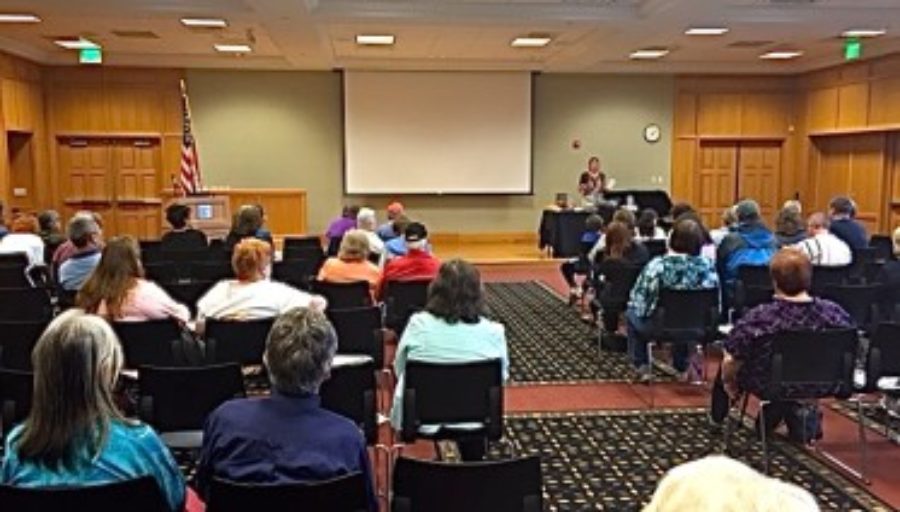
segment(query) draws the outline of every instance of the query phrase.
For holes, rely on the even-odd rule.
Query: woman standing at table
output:
[[[602,198],[607,189],[607,180],[606,175],[602,172],[599,158],[595,156],[591,156],[588,161],[588,169],[580,174],[578,189],[582,197],[584,206],[595,206]]]

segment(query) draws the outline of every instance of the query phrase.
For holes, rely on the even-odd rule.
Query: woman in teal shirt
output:
[[[185,484],[176,464],[168,450],[149,426],[125,419],[115,406],[112,389],[117,380],[123,364],[123,353],[115,334],[102,318],[72,309],[55,319],[40,338],[32,354],[35,377],[32,409],[24,423],[13,429],[7,438],[0,476],[0,483],[28,488],[100,485],[152,475],[156,481],[172,512],[184,510]]]

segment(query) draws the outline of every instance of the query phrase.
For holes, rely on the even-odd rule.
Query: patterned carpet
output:
[[[510,375],[512,383],[551,383],[589,381],[628,381],[636,376],[625,354],[605,351],[601,358],[597,348],[597,331],[580,319],[577,312],[541,283],[533,281],[513,283],[486,283],[486,300],[489,311],[489,316],[505,325],[510,359]],[[661,380],[672,379],[671,373],[658,373],[657,378]],[[660,367],[665,372],[667,367]]]
[[[886,410],[878,404],[866,404],[863,409],[864,425],[871,430],[881,435],[885,435],[888,418]],[[855,406],[844,402],[834,402],[828,405],[834,411],[842,415],[847,417],[853,421],[857,421],[857,411]],[[895,442],[900,444],[900,418],[894,417],[890,423],[889,436]]]
[[[720,451],[723,445],[722,434],[712,431],[708,425],[705,411],[686,409],[659,411],[631,411],[537,414],[508,417],[506,421],[506,434],[518,456],[538,454],[542,459],[546,511],[638,511],[650,498],[659,480],[667,470],[681,463]],[[772,475],[805,488],[815,496],[822,510],[851,511],[888,511],[889,507],[793,445],[779,440],[770,451]],[[762,468],[761,452],[750,428],[744,428],[734,435],[732,455],[758,468]],[[509,448],[494,447],[491,457],[502,457]]]

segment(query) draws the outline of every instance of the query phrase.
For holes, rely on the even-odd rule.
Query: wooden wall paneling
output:
[[[754,199],[759,203],[762,216],[768,223],[774,218],[780,206],[780,196],[778,184],[780,180],[782,160],[782,147],[780,143],[753,142],[740,142],[737,173],[738,184],[737,199],[750,198]]]
[[[742,94],[741,99],[742,106],[740,120],[741,125],[740,134],[744,136],[784,136],[788,134],[788,129],[792,119],[791,110],[791,98],[789,94],[767,93]]]
[[[113,177],[111,171],[110,147],[108,141],[103,139],[72,138],[59,140],[58,153],[61,191],[66,202],[72,204],[89,203],[111,203],[113,199]]]
[[[697,106],[698,102],[697,95],[692,93],[681,92],[676,95],[676,101],[674,107],[674,128],[673,133],[677,136],[691,136],[697,134]]]
[[[713,142],[704,141],[700,143],[697,156],[698,162],[697,182],[696,187],[697,208],[705,224],[709,226],[714,226],[719,224],[722,211],[734,204],[736,188],[737,147],[735,143]]]
[[[223,189],[211,191],[216,194],[227,194],[230,200],[231,212],[236,213],[241,206],[247,204],[261,204],[265,210],[267,226],[276,236],[303,234],[307,233],[307,208],[306,191],[298,189]]]
[[[150,86],[130,85],[106,86],[105,93],[108,114],[107,129],[113,132],[157,132],[161,132],[164,126],[163,120],[164,110],[162,95],[158,88]]]
[[[835,86],[831,88],[817,89],[809,91],[807,95],[807,113],[806,124],[809,130],[813,131],[818,130],[829,130],[837,127],[838,117],[838,90]]]
[[[41,209],[42,205],[38,203],[35,194],[36,177],[35,172],[35,156],[37,141],[32,133],[8,132],[6,137],[7,147],[7,157],[9,176],[9,187],[10,191],[8,204],[11,208],[26,211],[35,211]],[[17,189],[25,194],[16,194]]]
[[[740,94],[706,93],[698,95],[697,106],[697,130],[699,135],[727,135],[731,136],[740,134],[741,128],[742,103]]]
[[[850,185],[849,173],[851,148],[849,139],[844,137],[830,137],[817,139],[815,145],[814,173],[815,177],[815,199],[813,209],[821,211],[827,211],[828,203],[833,196],[847,193]]]
[[[838,107],[837,128],[861,128],[868,125],[869,100],[869,84],[865,82],[843,85],[838,88]]]
[[[850,161],[849,194],[857,203],[857,218],[864,223],[870,232],[878,232],[881,228],[883,207],[887,198],[885,182],[886,166],[886,134],[870,134],[861,136],[855,136],[850,139]]]
[[[869,110],[868,115],[869,124],[874,126],[885,125],[900,125],[900,76],[872,80],[870,87],[870,101],[868,106]]]
[[[696,165],[696,155],[697,139],[691,138],[683,138],[674,140],[672,153],[673,157],[671,186],[670,189],[670,194],[674,201],[687,201],[692,203],[696,202],[694,182]]]
[[[159,192],[161,187],[160,172],[160,148],[158,140],[148,139],[123,139],[114,141],[112,146],[113,156],[113,171],[116,177],[116,198],[117,202],[135,201],[146,202],[159,200]]]

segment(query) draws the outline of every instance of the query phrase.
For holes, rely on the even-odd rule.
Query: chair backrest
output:
[[[208,282],[216,282],[225,279],[234,279],[234,272],[231,263],[224,260],[219,261],[211,260],[193,261],[189,263],[190,269],[190,277],[193,281]]]
[[[848,270],[849,278],[858,280],[865,277],[866,269],[868,265],[876,261],[878,253],[878,249],[871,247],[861,248],[853,249],[852,254],[852,262]]]
[[[884,235],[873,234],[870,239],[869,243],[869,247],[875,249],[875,260],[884,261],[891,259],[893,255],[893,243],[890,236]]]
[[[305,290],[310,290],[319,269],[320,263],[314,260],[302,259],[286,259],[273,264],[273,279],[283,282],[297,288]]]
[[[538,512],[543,510],[541,464],[538,455],[524,458],[485,462],[473,462],[457,464],[400,457],[397,461],[393,473],[393,501],[392,512],[454,512],[463,510],[501,512]]]
[[[817,295],[821,295],[828,286],[844,284],[849,277],[849,266],[837,267],[814,266],[812,275],[811,292]]]
[[[772,287],[772,279],[769,271],[769,267],[764,265],[744,265],[739,267],[738,268],[737,279],[746,286]]]
[[[327,257],[332,257],[337,255],[339,251],[340,245],[342,241],[342,237],[329,238],[326,253]]]
[[[321,385],[320,394],[322,406],[327,409],[353,420],[363,432],[368,444],[374,445],[377,441],[376,394],[375,362],[368,360],[360,363],[336,364],[332,367],[330,377]]]
[[[284,237],[283,246],[285,250],[297,248],[317,249],[322,250],[322,241],[320,237],[316,236],[306,236],[302,237]]]
[[[176,366],[174,347],[181,335],[181,328],[174,319],[160,319],[137,322],[113,322],[112,326],[122,345],[125,357],[125,366],[129,368],[137,368],[144,365],[163,366]]]
[[[384,352],[381,316],[381,310],[376,306],[345,309],[329,309],[326,314],[334,327],[338,338],[338,354],[362,354],[371,357],[374,361],[377,368],[382,368],[384,361]]]
[[[0,266],[0,287],[9,288],[27,288],[31,286],[31,283],[28,278],[27,273],[27,267],[25,266],[3,265],[5,266]]]
[[[829,285],[823,290],[822,296],[837,303],[851,316],[858,327],[868,329],[875,318],[874,309],[881,295],[882,285],[876,285],[862,284],[846,285]]]
[[[27,254],[24,252],[15,252],[11,253],[4,253],[0,254],[0,267],[17,267],[24,268],[29,266],[29,260]]]
[[[137,479],[100,485],[73,487],[34,488],[0,485],[0,502],[5,510],[20,512],[44,512],[68,510],[81,510],[93,512],[117,512],[125,509],[131,512],[166,512],[170,510],[155,479],[149,475]]]
[[[210,484],[209,495],[206,508],[207,512],[245,512],[249,510],[274,511],[299,510],[341,512],[369,512],[367,484],[363,473],[354,473],[323,482],[282,485],[241,484],[214,478]]]
[[[33,392],[33,372],[0,368],[0,425],[1,441],[11,431],[12,427],[21,422],[28,416],[31,408]]]
[[[404,441],[411,441],[416,438],[419,427],[424,424],[439,424],[475,422],[484,424],[488,439],[496,440],[502,436],[503,422],[503,390],[500,359],[493,359],[476,362],[448,364],[428,363],[417,361],[408,361],[406,366],[403,395],[403,422],[401,435]]]
[[[845,398],[852,393],[854,364],[858,343],[858,335],[855,329],[830,329],[826,330],[804,330],[786,331],[775,334],[772,339],[771,373],[766,393],[769,398],[819,398],[834,396]],[[794,392],[800,386],[806,389],[818,388],[831,391],[814,396],[801,396]]]
[[[191,312],[192,316],[196,316],[196,312],[197,303],[202,297],[215,283],[211,281],[201,281],[197,280],[188,282],[177,282],[160,283],[160,285],[174,300],[187,306]]]
[[[742,316],[744,312],[755,307],[773,301],[774,291],[773,285],[765,286],[747,285],[749,286],[740,286],[736,287],[735,300],[735,304],[738,317]]]
[[[399,281],[390,280],[385,282],[384,295],[384,301],[386,308],[385,322],[387,326],[395,330],[398,334],[403,331],[411,315],[425,308],[430,280]]]
[[[202,249],[167,251],[162,251],[162,260],[180,265],[185,265],[199,261],[207,261],[209,258],[209,248],[204,248]]]
[[[657,305],[657,314],[660,319],[660,339],[667,341],[705,341],[715,334],[718,317],[719,289],[699,289],[685,290],[661,289]]]
[[[313,263],[317,272],[326,259],[324,250],[320,247],[286,247],[283,252],[282,260],[305,260]]]
[[[608,260],[601,265],[603,281],[604,283],[600,299],[603,304],[610,304],[614,303],[618,305],[626,303],[629,299],[630,292],[641,272],[643,267],[630,264],[623,261],[621,264],[613,264],[612,260]]]
[[[649,256],[651,259],[656,257],[665,255],[667,251],[667,240],[647,240],[642,242],[647,249]]]
[[[49,321],[53,315],[53,308],[48,291],[40,288],[1,288],[0,293],[0,320],[23,321]]]
[[[177,282],[179,273],[178,274],[177,265],[171,262],[165,261],[157,261],[153,262],[143,263],[143,267],[147,278],[152,280],[162,285]]]
[[[333,283],[315,280],[312,284],[313,291],[325,297],[328,301],[328,307],[331,309],[338,309],[353,308],[372,305],[372,300],[368,283],[364,281],[360,281],[347,283]]]
[[[0,321],[0,359],[0,367],[12,369],[25,370],[31,370],[31,354],[36,343],[48,325],[47,321],[30,322],[8,321]]]
[[[242,321],[232,320],[219,320],[208,318],[205,321],[205,331],[207,358],[210,363],[222,363],[233,362],[245,365],[257,365],[262,364],[262,357],[265,350],[266,341],[274,321],[274,318]]]
[[[867,386],[870,391],[875,389],[878,379],[885,376],[900,377],[900,323],[881,323],[875,329],[870,342],[867,363]]]
[[[184,430],[201,430],[208,415],[217,407],[228,400],[246,396],[240,365],[233,363],[226,364],[197,367],[172,368],[149,366],[142,366],[139,371],[140,409],[141,418],[160,432]]]

